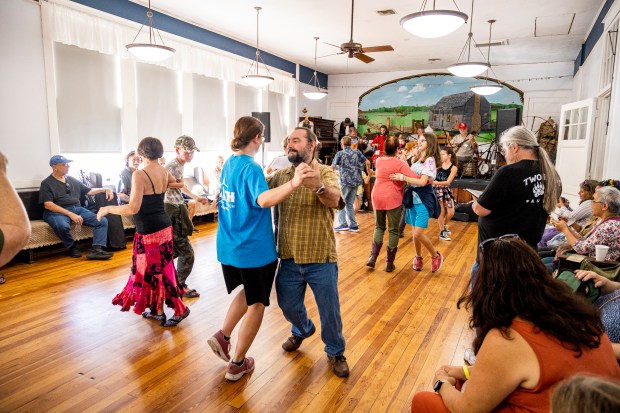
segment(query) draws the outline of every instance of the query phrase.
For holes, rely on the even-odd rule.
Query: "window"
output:
[[[604,31],[605,40],[604,53],[602,60],[601,73],[601,89],[606,89],[611,87],[613,77],[614,61],[614,49],[617,49],[618,41],[618,32],[619,24],[617,19],[610,27]]]
[[[120,81],[118,68],[120,64],[117,57],[54,42],[55,75],[57,88],[56,93],[60,151],[66,153],[120,152],[122,147]]]
[[[226,99],[225,92],[224,81],[199,75],[193,74],[193,106],[194,138],[200,143],[199,148],[203,151],[220,151],[227,146],[225,106]]]

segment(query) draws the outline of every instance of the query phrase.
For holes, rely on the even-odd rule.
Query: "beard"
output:
[[[304,157],[298,151],[294,150],[289,150],[287,156],[288,160],[296,167],[300,164],[305,161]]]

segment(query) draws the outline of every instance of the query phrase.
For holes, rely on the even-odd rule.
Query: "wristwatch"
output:
[[[433,390],[437,393],[439,393],[440,389],[445,382],[446,381],[441,380],[437,380],[433,386]]]
[[[326,188],[324,184],[325,183],[321,183],[320,187],[314,192],[318,195],[324,194],[323,193],[325,192]]]

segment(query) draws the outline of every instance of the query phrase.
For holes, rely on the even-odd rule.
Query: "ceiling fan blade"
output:
[[[324,44],[332,46],[337,48],[340,49],[340,46],[325,42],[321,42]]]
[[[317,59],[318,59],[331,56],[340,55],[347,53],[345,52],[338,52],[340,53],[335,53],[322,56],[318,56]]]
[[[375,52],[392,51],[394,50],[392,46],[390,45],[382,45],[384,46],[364,47],[363,46],[362,52],[365,53]]]
[[[374,61],[375,59],[362,53],[357,53],[353,56],[356,58],[360,60],[365,63],[370,63]]]

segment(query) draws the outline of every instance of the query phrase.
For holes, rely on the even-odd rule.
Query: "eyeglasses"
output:
[[[71,186],[69,182],[67,181],[65,182],[66,190],[66,194],[69,194],[71,191]]]
[[[427,139],[420,138],[419,140],[418,138],[418,143],[428,142],[425,140]]]
[[[519,235],[517,234],[507,234],[499,237],[494,238],[490,238],[485,240],[479,244],[479,248],[481,253],[484,253],[484,246],[494,242],[498,240],[519,239],[520,239]]]
[[[600,201],[591,200],[592,203],[603,204],[606,202]]]

